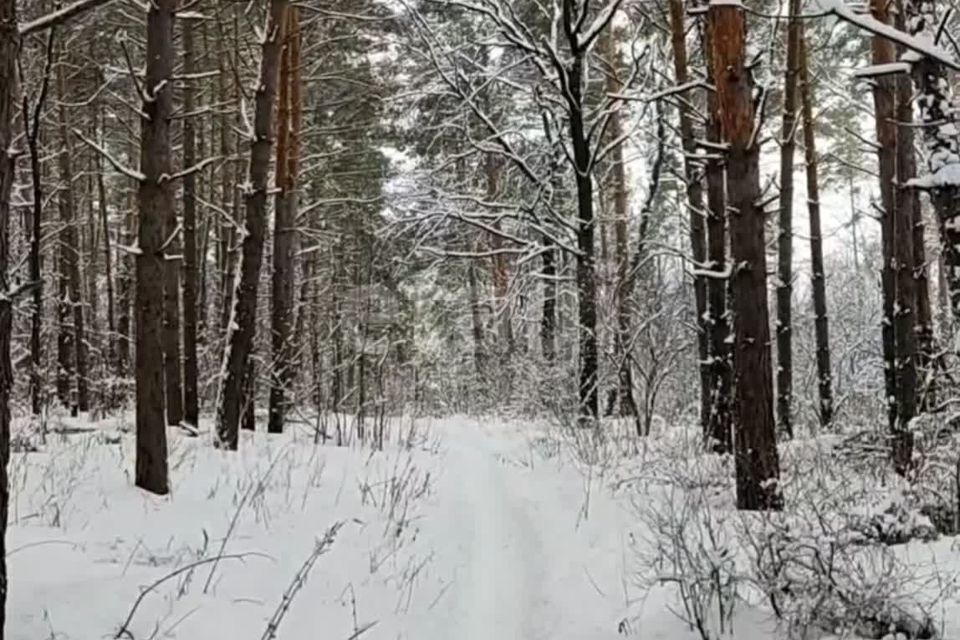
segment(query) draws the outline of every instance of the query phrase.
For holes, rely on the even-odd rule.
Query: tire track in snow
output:
[[[460,505],[468,515],[461,524],[471,529],[470,544],[463,573],[457,577],[455,610],[463,616],[457,626],[467,640],[488,640],[492,638],[533,638],[531,620],[535,607],[531,597],[532,578],[542,558],[531,538],[535,531],[524,509],[505,482],[503,466],[486,443],[471,438],[450,457],[454,465],[449,469],[458,475]]]

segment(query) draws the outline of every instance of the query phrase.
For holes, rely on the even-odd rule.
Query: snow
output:
[[[858,68],[853,70],[853,76],[858,77],[871,77],[903,73],[909,73],[911,69],[911,65],[906,62],[895,62],[891,63],[872,65]]]
[[[938,171],[909,180],[907,184],[910,186],[921,189],[933,189],[960,185],[960,162],[950,162],[952,163],[942,165]]]
[[[296,425],[279,437],[244,432],[238,454],[212,448],[209,422],[201,421],[199,438],[170,429],[173,494],[159,499],[133,488],[131,417],[95,422],[54,418],[51,434],[31,452],[15,452],[10,466],[13,489],[9,537],[10,589],[8,640],[116,638],[125,618],[130,638],[246,638],[298,639],[359,637],[388,640],[612,640],[626,637],[686,640],[699,637],[682,619],[677,585],[692,578],[666,563],[658,551],[682,539],[699,547],[688,568],[730,571],[732,592],[716,595],[738,599],[727,620],[715,616],[710,625],[733,624],[738,639],[780,638],[762,596],[737,577],[743,547],[730,528],[742,518],[722,505],[731,498],[730,458],[699,453],[695,428],[655,426],[646,442],[612,435],[601,445],[558,434],[542,425],[460,417],[433,421],[391,420],[383,452],[353,443],[314,445],[312,430]],[[922,515],[894,510],[902,501],[897,489],[864,502],[858,516],[906,529],[929,525]],[[783,490],[789,498],[831,469],[790,473],[814,442],[797,440],[785,449]],[[898,555],[930,568],[951,555],[950,539],[927,545],[905,545]],[[678,527],[672,540],[652,525],[657,522]],[[143,588],[179,571],[147,593],[130,613]],[[14,442],[26,442],[27,425],[19,424]],[[951,616],[943,638],[956,631],[960,619]],[[332,416],[329,424],[349,424],[349,416]],[[878,488],[873,478],[863,477],[863,487]],[[846,482],[844,491],[861,490],[857,482]]]
[[[838,18],[859,28],[879,35],[955,70],[960,70],[960,64],[942,48],[931,43],[929,38],[915,37],[877,20],[869,15],[857,13],[843,0],[815,0],[815,4],[821,12],[832,14]]]
[[[72,3],[29,22],[21,24],[19,28],[21,36],[26,36],[30,34],[40,32],[53,27],[81,14],[96,8],[101,5],[105,4],[111,0],[79,0],[76,2]]]
[[[111,427],[105,422],[86,433],[66,436],[51,434],[37,453],[15,453],[10,465],[13,490],[8,538],[10,579],[8,640],[34,640],[48,637],[85,639],[115,637],[143,587],[192,562],[226,553],[211,576],[212,562],[169,580],[144,598],[127,629],[132,637],[182,638],[259,637],[287,588],[324,533],[336,523],[344,523],[326,555],[320,557],[280,626],[280,638],[312,638],[318,622],[334,637],[347,638],[357,625],[380,620],[380,625],[397,616],[402,596],[416,578],[412,570],[425,560],[411,543],[416,534],[416,507],[430,486],[430,472],[436,458],[424,443],[410,449],[394,444],[380,454],[349,447],[314,447],[308,434],[266,438],[245,434],[239,455],[213,449],[209,437],[184,438],[178,430],[169,430],[173,495],[161,499],[132,487],[133,439],[115,428],[130,425],[126,420]],[[88,428],[81,423],[65,422],[73,430]]]

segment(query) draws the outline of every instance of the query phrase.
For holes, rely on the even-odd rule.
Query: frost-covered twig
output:
[[[960,64],[942,49],[925,40],[913,36],[882,22],[868,15],[857,14],[841,0],[818,0],[818,4],[828,13],[861,29],[889,40],[952,69],[960,72]]]
[[[128,177],[139,182],[146,180],[146,176],[142,173],[126,166],[114,157],[104,148],[95,142],[85,137],[78,129],[74,129],[74,134],[83,142],[101,155],[105,159],[120,173]]]
[[[222,557],[226,546],[235,528],[242,510],[252,493],[254,488],[259,492],[263,489],[267,480],[281,457],[279,452],[258,482],[247,490],[237,507],[232,518],[226,534],[222,540],[218,554],[214,559],[213,565],[208,576],[203,589],[203,593],[207,594],[218,564],[218,559]]]
[[[335,540],[337,534],[343,525],[343,522],[337,522],[328,529],[322,538],[317,541],[311,553],[298,570],[290,584],[284,592],[280,602],[270,619],[262,636],[262,640],[272,640],[277,637],[279,626],[292,604],[294,598],[304,584],[313,566],[322,554],[327,552]]]
[[[78,0],[78,1],[26,23],[20,25],[19,30],[21,36],[25,36],[54,27],[68,21],[74,17],[87,11],[94,9],[111,1],[112,0]]]
[[[220,159],[220,156],[212,156],[201,161],[193,165],[171,175],[165,175],[162,180],[162,182],[173,181],[184,178],[204,170],[206,167]]]
[[[213,563],[215,564],[224,559],[233,559],[242,560],[249,556],[260,556],[267,557],[262,554],[250,552],[216,556],[199,560],[183,566],[170,573],[163,576],[142,590],[130,610],[127,617],[114,636],[114,640],[117,640],[124,636],[133,639],[133,634],[129,631],[129,627],[138,608],[141,603],[148,594],[165,582],[175,577],[205,564]]]

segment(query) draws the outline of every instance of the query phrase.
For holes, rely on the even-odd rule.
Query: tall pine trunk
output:
[[[609,140],[616,144],[611,153],[613,192],[614,240],[616,267],[616,314],[615,359],[617,367],[617,380],[616,395],[619,399],[620,416],[633,416],[637,414],[633,398],[632,364],[630,355],[631,301],[633,290],[633,281],[637,274],[631,274],[628,238],[629,196],[623,145],[620,141],[624,131],[621,110],[619,105],[614,107],[609,117]],[[620,77],[623,67],[623,60],[618,48],[618,39],[612,26],[604,38],[605,52],[610,68],[607,77],[607,93],[618,94],[624,89]],[[678,84],[684,83],[678,79]]]
[[[541,310],[540,329],[541,349],[544,360],[550,365],[556,360],[556,318],[557,296],[557,280],[556,250],[553,240],[545,236],[542,240],[543,249],[542,256],[542,268],[541,272],[543,280],[542,286],[543,298]]]
[[[793,434],[791,415],[793,375],[792,350],[793,232],[792,228],[794,185],[793,179],[797,117],[797,94],[800,40],[800,0],[789,0],[789,17],[787,29],[787,47],[781,137],[779,208],[777,305],[776,337],[777,347],[777,413],[781,429],[790,438]]]
[[[599,413],[596,264],[594,241],[595,233],[595,218],[594,214],[592,160],[584,120],[584,106],[582,94],[584,83],[585,52],[578,50],[568,74],[568,86],[570,90],[570,134],[572,143],[577,197],[577,247],[579,251],[576,263],[576,274],[578,309],[579,351],[579,384],[578,388],[579,424],[583,427],[598,427]]]
[[[922,251],[922,242],[919,248],[915,246],[917,224],[920,220],[919,200],[916,191],[910,184],[916,177],[916,168],[911,103],[913,88],[909,75],[899,75],[896,80],[897,171],[894,234],[896,292],[895,315],[896,376],[898,409],[896,430],[893,435],[892,452],[894,466],[898,473],[905,474],[909,468],[913,446],[911,422],[917,412],[918,384],[918,362],[921,355],[920,347],[924,338],[923,325],[929,322],[929,308],[921,313],[917,303],[921,297],[928,303],[928,295],[919,296],[916,266],[917,250]],[[905,27],[898,1],[895,22],[898,29]],[[904,51],[900,50],[897,54],[898,60]]]
[[[41,240],[43,220],[43,171],[41,166],[40,149],[41,116],[48,91],[53,40],[52,36],[48,44],[48,60],[44,71],[41,92],[31,113],[26,95],[23,99],[22,117],[29,152],[33,202],[29,227],[30,238],[29,261],[30,280],[33,286],[31,317],[30,346],[30,392],[32,413],[39,416],[42,411],[42,351],[41,332],[43,320],[43,284],[41,272]]]
[[[17,88],[16,63],[20,41],[15,0],[0,0],[0,289],[5,291],[8,287],[10,200],[15,171],[14,157],[6,151],[13,148],[13,121]],[[8,591],[6,534],[10,496],[8,469],[10,454],[10,406],[13,370],[11,361],[10,346],[12,326],[12,302],[8,296],[0,296],[0,640],[5,637],[6,605]]]
[[[912,64],[912,75],[916,85],[918,114],[923,134],[923,145],[926,151],[928,173],[920,182],[928,188],[939,226],[944,278],[949,292],[949,300],[953,318],[960,318],[960,111],[944,66],[936,60],[926,57],[921,57]],[[939,26],[939,21],[934,13],[935,3],[928,0],[905,0],[908,32],[912,35],[933,41]]]
[[[810,240],[813,302],[819,403],[818,414],[820,426],[826,426],[831,422],[833,415],[833,399],[831,373],[831,360],[823,251],[823,238],[821,226],[819,180],[814,118],[812,109],[813,97],[810,81],[805,37],[801,24],[800,47],[800,95],[803,123],[803,137]]]
[[[733,451],[732,408],[733,378],[730,346],[728,340],[730,336],[730,320],[727,307],[728,279],[709,277],[707,285],[710,340],[710,380],[709,384],[710,402],[709,416],[705,440],[712,449],[718,453]],[[726,189],[724,162],[717,149],[721,142],[721,133],[716,93],[709,90],[707,97],[707,110],[706,137],[710,146],[705,166],[707,190],[707,263],[717,274],[726,271],[727,259]],[[708,28],[703,30],[703,45],[708,81],[712,86],[714,80],[711,32]]]
[[[687,100],[679,100],[679,124],[682,150],[684,155],[684,175],[689,221],[689,230],[692,258],[699,272],[707,260],[706,215],[704,209],[701,168],[694,159],[697,154],[696,138],[692,110]],[[710,391],[712,382],[710,360],[710,318],[707,305],[707,278],[702,275],[694,275],[694,297],[696,318],[701,400],[700,417],[703,431],[707,434],[710,421]],[[671,36],[675,80],[677,85],[686,85],[689,81],[689,75],[686,44],[686,30],[684,22],[684,8],[682,0],[670,0],[669,5]]]
[[[109,212],[105,179],[103,169],[103,160],[100,154],[95,154],[95,164],[99,222],[103,239],[103,258],[106,294],[107,294],[106,311],[107,329],[105,351],[103,358],[104,371],[110,371],[116,364],[117,338],[116,297],[114,275],[113,246],[111,242]],[[118,398],[114,384],[107,383],[103,387],[107,410],[113,409],[117,406]],[[105,122],[101,103],[97,105],[97,119],[99,123],[99,139],[102,147],[105,134]],[[115,376],[120,374],[114,369]]]
[[[165,227],[174,207],[172,186],[166,176],[172,175],[170,123],[172,111],[173,24],[176,0],[155,0],[149,4],[147,19],[146,75],[142,109],[145,116],[141,120],[141,177],[138,193],[139,220],[138,249],[136,256],[136,431],[137,437],[136,460],[136,485],[157,494],[165,494],[169,491],[164,391],[164,361],[163,338],[165,266]]]
[[[183,178],[183,236],[184,240],[183,271],[183,421],[190,425],[198,425],[199,416],[198,371],[197,353],[198,331],[197,305],[198,289],[198,269],[196,197],[196,178],[193,173]],[[195,57],[194,28],[192,19],[183,19],[183,68],[186,78],[184,82],[184,111],[189,115],[195,110],[195,90],[194,81],[188,77],[196,71]],[[196,163],[196,133],[192,116],[187,116],[183,124],[183,151],[184,165],[189,168]]]
[[[299,11],[296,7],[287,10],[280,75],[276,182],[277,188],[273,243],[272,305],[271,314],[273,367],[269,400],[268,432],[282,433],[294,375],[295,344],[291,331],[293,316],[295,273],[294,260],[297,244],[297,180],[299,156],[299,132],[301,115],[300,64],[300,38]]]
[[[266,227],[266,206],[269,187],[268,180],[274,123],[274,107],[277,91],[277,79],[282,47],[281,25],[288,0],[271,0],[263,34],[259,76],[255,96],[255,107],[247,188],[245,195],[245,226],[241,249],[240,276],[238,280],[233,316],[228,326],[226,351],[217,418],[218,444],[234,451],[238,445],[239,423],[243,407],[244,377],[253,347],[256,325],[256,309]]]
[[[779,485],[779,462],[773,413],[773,384],[771,366],[769,317],[767,297],[764,213],[758,202],[760,195],[759,164],[759,141],[754,138],[755,115],[749,75],[745,66],[746,52],[746,30],[745,11],[741,5],[711,4],[708,10],[708,20],[711,37],[713,75],[717,93],[718,118],[723,139],[728,144],[727,180],[731,225],[731,248],[736,270],[733,277],[734,295],[735,445],[735,458],[738,508],[748,510],[782,509],[782,495]]]
[[[175,207],[171,205],[168,210],[164,210],[163,243],[163,290],[164,294],[162,340],[164,366],[165,404],[167,424],[175,426],[183,422],[183,399],[180,340],[180,275],[181,263],[178,257],[181,253],[179,238],[180,234]]]
[[[62,63],[58,68],[57,77],[58,95],[61,100],[58,111],[61,142],[61,151],[58,157],[58,164],[60,184],[58,196],[61,229],[58,246],[59,295],[58,302],[58,394],[63,405],[69,407],[73,415],[88,410],[88,395],[83,300],[80,285],[79,257],[80,253],[73,185],[72,140],[67,108],[63,103],[66,91],[64,71]]]
[[[895,259],[895,233],[897,161],[896,90],[896,81],[891,75],[876,77],[873,83],[873,93],[878,149],[879,184],[881,199],[881,245],[882,255],[881,280],[883,300],[882,345],[887,406],[888,427],[892,433],[896,429],[897,417],[896,344],[894,318],[896,287],[895,271],[893,267]],[[872,38],[872,63],[876,65],[889,64],[895,61],[894,45],[878,35]],[[872,0],[871,6],[874,17],[884,23],[890,22],[886,0]]]

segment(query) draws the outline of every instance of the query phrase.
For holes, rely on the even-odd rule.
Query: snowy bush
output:
[[[737,512],[734,507],[729,458],[703,454],[675,435],[674,439],[662,438],[651,446],[641,467],[620,482],[635,488],[634,504],[646,533],[638,547],[637,580],[646,591],[669,586],[675,598],[674,612],[705,640],[737,635],[733,629],[748,611],[765,610],[790,638],[811,638],[829,634],[841,637],[900,640],[938,637],[939,608],[954,596],[954,576],[927,545],[938,537],[931,520],[920,510],[932,494],[919,479],[936,476],[920,464],[913,482],[897,477],[887,463],[868,471],[840,452],[831,438],[794,441],[782,448],[782,481],[786,503],[784,512]],[[931,559],[917,559],[917,550],[927,548]]]
[[[681,488],[672,488],[659,498],[637,509],[647,533],[642,545],[637,546],[640,586],[648,590],[658,586],[673,586],[678,604],[672,610],[704,640],[732,634],[734,610],[744,584],[737,566],[736,540],[731,534],[729,514],[710,507],[705,491],[691,491]]]
[[[934,529],[911,496],[909,484],[892,472],[889,464],[879,465],[868,472],[842,455],[827,441],[819,439],[785,446],[783,477],[786,507],[783,513],[740,513],[737,533],[757,587],[765,593],[776,617],[792,637],[804,638],[813,633],[833,633],[842,637],[881,638],[892,637],[915,638],[937,637],[933,613],[936,604],[949,594],[935,585],[943,578],[936,564],[920,563],[904,555],[908,548],[899,545],[910,540],[925,541],[935,537]]]

